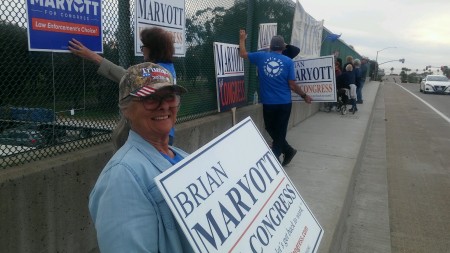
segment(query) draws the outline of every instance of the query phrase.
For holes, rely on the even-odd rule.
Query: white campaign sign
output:
[[[260,51],[269,51],[270,47],[270,43],[273,36],[277,35],[277,23],[263,23],[259,25],[258,43],[257,50]]]
[[[313,98],[313,102],[337,102],[335,69],[334,60],[334,55],[326,56],[295,60],[294,61],[295,73],[297,85],[301,85],[303,91]],[[296,94],[292,92],[292,101],[298,101],[303,100]]]
[[[174,56],[181,57],[185,57],[185,0],[157,0],[153,1],[143,0],[135,0],[135,37],[134,35],[135,53],[136,56],[142,56],[142,52],[140,51],[140,47],[142,44],[140,40],[140,31],[146,28],[157,26],[169,32],[173,35],[174,41],[175,52]]]
[[[300,48],[301,50],[299,54],[295,59],[302,57],[313,57],[320,56],[321,46],[322,42],[323,20],[319,21],[315,20],[311,15],[306,12],[298,0],[297,0],[294,15],[292,32],[291,37],[291,44]]]
[[[322,228],[277,160],[250,117],[248,117],[154,179],[189,241],[196,252],[316,252],[323,234]]]

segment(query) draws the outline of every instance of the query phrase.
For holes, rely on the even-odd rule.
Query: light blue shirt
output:
[[[193,252],[192,249],[154,181],[155,177],[173,165],[165,158],[150,144],[133,131],[130,130],[128,140],[114,155],[103,169],[90,195],[89,202],[89,208],[97,233],[97,239],[101,252],[111,253],[136,252],[172,253],[177,252]],[[183,158],[187,156],[186,152],[174,147],[170,147],[173,151]]]

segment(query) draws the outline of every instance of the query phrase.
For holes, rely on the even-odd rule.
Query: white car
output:
[[[421,81],[419,91],[425,93],[430,93],[449,94],[450,96],[450,82],[448,78],[446,76],[442,75],[428,75]]]

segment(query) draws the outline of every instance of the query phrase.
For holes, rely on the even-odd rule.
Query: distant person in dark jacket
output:
[[[355,59],[353,63],[354,65],[355,78],[356,92],[355,90],[356,95],[355,100],[355,105],[357,104],[358,100],[357,92],[361,84],[361,72],[360,65],[361,67],[361,62],[359,59]],[[355,106],[353,110],[351,108],[350,111],[354,111],[353,113],[357,111],[357,107]]]
[[[337,90],[338,88],[343,86],[343,79],[342,72],[343,74],[342,67],[342,59],[340,58],[336,58],[335,65],[335,70],[336,84]]]
[[[361,70],[361,78],[359,86],[357,88],[357,102],[358,104],[362,104],[363,103],[362,90],[364,86],[366,80],[368,69],[367,58],[362,58],[361,63],[360,72]]]
[[[336,92],[339,92],[339,87],[342,87],[343,80],[342,71],[342,59],[340,58],[336,58],[335,63],[335,72],[336,88]],[[329,112],[333,110],[336,106],[336,102],[328,102],[330,103],[325,103],[325,108],[327,112]]]
[[[357,86],[357,90],[359,86],[360,86],[362,77],[361,70],[361,61],[359,59],[355,59],[353,65],[354,65],[354,69],[353,70],[355,73],[355,85]]]
[[[354,70],[353,72],[353,68],[352,64],[347,64],[345,70],[342,75],[343,75],[343,87],[341,88],[349,89],[350,91],[350,102],[352,106],[352,107],[349,111],[353,113],[353,114],[358,110],[356,104],[356,87],[357,89],[356,82],[356,74]]]
[[[353,57],[351,56],[347,56],[346,58],[346,62],[343,66],[343,71],[345,71],[348,64],[349,66],[349,64],[353,66],[351,67],[354,68],[353,61]]]

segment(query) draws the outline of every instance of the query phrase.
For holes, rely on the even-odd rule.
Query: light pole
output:
[[[377,67],[376,65],[375,80],[376,81],[378,77],[378,53],[384,50],[391,48],[397,48],[395,47],[387,47],[385,48],[384,48],[380,50],[377,51],[376,57],[376,61]]]

